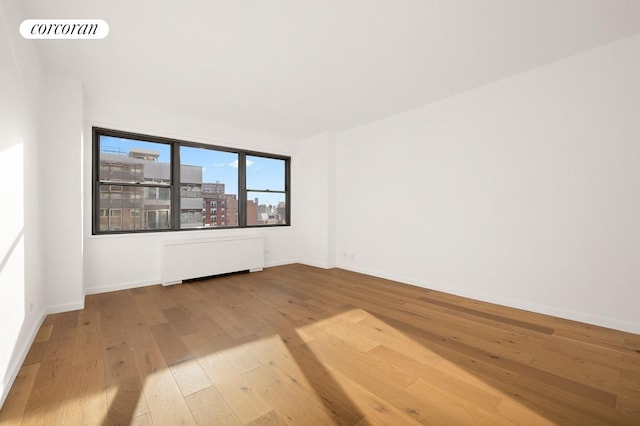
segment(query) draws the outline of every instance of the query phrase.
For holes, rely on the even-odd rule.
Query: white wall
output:
[[[160,252],[161,242],[166,239],[194,238],[254,233],[260,233],[264,236],[265,248],[265,266],[271,266],[295,262],[296,258],[295,218],[292,227],[191,231],[187,233],[153,233],[141,235],[91,235],[91,174],[91,127],[95,126],[211,144],[285,155],[293,155],[298,147],[293,141],[266,134],[221,125],[198,119],[177,116],[173,113],[142,105],[108,103],[100,100],[86,99],[84,113],[85,122],[84,131],[86,137],[84,143],[84,187],[85,191],[84,204],[84,287],[86,294],[160,283]]]
[[[82,238],[83,224],[82,152],[83,146],[82,123],[82,84],[79,80],[67,77],[47,75],[44,79],[43,92],[40,102],[43,108],[40,151],[41,189],[40,196],[44,209],[40,212],[43,223],[44,259],[47,303],[50,311],[68,311],[84,307],[82,253]]]
[[[45,300],[42,282],[43,275],[41,250],[40,221],[42,205],[39,201],[38,146],[38,99],[41,89],[41,66],[33,45],[20,37],[14,23],[22,21],[23,17],[19,2],[2,0],[0,4],[0,98],[0,197],[2,204],[0,211],[0,322],[1,326],[0,351],[0,405],[1,407],[44,315]]]
[[[635,36],[430,105],[338,134],[337,151],[338,185],[338,266],[458,294],[639,333],[640,219],[640,35]]]
[[[336,210],[335,199],[336,195],[335,178],[335,134],[324,133],[304,140],[299,143],[298,152],[295,161],[292,208],[294,209],[293,219],[297,227],[298,249],[298,261],[310,265],[325,268],[335,267],[335,214]]]

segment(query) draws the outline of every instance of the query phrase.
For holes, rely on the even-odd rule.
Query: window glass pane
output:
[[[169,222],[169,211],[167,210],[158,210],[157,212],[158,222],[157,227],[158,225],[158,229],[166,229],[170,227]]]
[[[246,156],[246,162],[247,166],[246,170],[247,180],[246,189],[281,191],[285,190],[285,160],[253,156]]]
[[[120,209],[110,209],[109,212],[109,229],[114,230],[121,230],[122,228],[122,210]]]
[[[258,225],[268,225],[287,224],[286,209],[286,197],[285,193],[271,193],[254,191],[247,193],[247,226]]]
[[[170,192],[170,188],[158,188],[127,186],[118,186],[120,191],[114,191],[114,185],[100,185],[99,226],[100,231],[146,230],[163,229],[169,229]],[[161,199],[156,196],[161,192],[167,192],[167,199]]]
[[[238,154],[202,148],[187,147],[181,146],[180,151],[181,164],[180,169],[180,187],[181,203],[180,208],[181,228],[195,228],[229,226],[238,226],[238,205],[237,201],[238,187]],[[202,206],[216,206],[220,204],[228,205],[227,217],[223,224],[219,217],[215,213],[207,209],[203,211]]]
[[[143,212],[143,229],[150,230],[161,230],[170,228],[170,219],[169,210],[160,208],[157,206],[147,206]]]
[[[101,182],[157,183],[170,184],[170,144],[155,143],[123,138],[99,135],[100,173],[99,178]]]
[[[107,209],[101,209],[103,208],[99,209],[99,222],[100,230],[108,230],[108,224],[109,210]]]
[[[168,188],[158,188],[158,199],[161,200],[170,200],[171,190]]]

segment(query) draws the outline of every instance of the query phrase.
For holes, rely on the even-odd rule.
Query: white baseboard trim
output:
[[[567,310],[555,307],[530,303],[525,301],[478,293],[471,291],[454,287],[440,285],[436,283],[418,281],[410,278],[391,274],[380,273],[366,268],[357,267],[350,265],[338,264],[339,268],[412,285],[424,288],[481,301],[556,317],[636,334],[640,334],[640,322],[636,322],[613,318],[600,316],[587,313]]]
[[[264,268],[273,267],[287,265],[297,263],[295,260],[282,260],[284,261],[269,262],[265,262]]]
[[[47,315],[78,310],[84,308],[84,301],[70,303],[50,306],[46,306],[42,308],[37,319],[25,338],[21,339],[23,344],[18,343],[16,347],[17,351],[14,351],[14,356],[12,360],[5,376],[6,380],[2,384],[2,390],[0,396],[0,407],[2,407],[11,388],[20,370],[28,352],[31,347],[36,336],[43,322]]]
[[[48,306],[44,308],[44,312],[45,316],[50,314],[54,314],[84,309],[84,297],[83,300],[76,302],[69,303],[57,305]]]
[[[27,334],[26,338],[22,339],[22,343],[14,353],[15,354],[9,365],[5,379],[2,384],[2,389],[0,395],[0,408],[2,408],[10,390],[20,370],[28,352],[47,314],[46,310],[44,307],[39,314],[39,318],[34,324]]]
[[[335,265],[313,261],[305,260],[298,260],[297,263],[314,267],[325,269],[331,269],[335,267]]]
[[[145,280],[113,284],[105,286],[86,288],[84,291],[84,296],[88,295],[105,293],[115,291],[125,290],[153,285],[159,285],[161,281],[159,277],[158,279]],[[271,262],[265,263],[264,268],[280,266],[296,263],[298,263],[295,261],[284,260],[286,261]]]
[[[120,283],[97,287],[85,288],[84,295],[90,295],[130,289],[154,285],[158,285],[162,282],[159,277],[156,279],[145,280],[130,282]],[[290,261],[286,260],[286,261],[271,262],[265,263],[265,268],[296,263],[295,261]]]
[[[105,293],[108,292],[124,290],[141,287],[160,284],[160,278],[154,280],[147,280],[131,282],[121,283],[99,287],[87,288],[84,291],[85,296],[88,295]]]

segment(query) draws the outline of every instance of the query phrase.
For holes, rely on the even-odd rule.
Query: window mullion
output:
[[[285,205],[286,223],[290,225],[291,223],[291,187],[290,189],[291,181],[291,163],[290,165],[291,160],[288,158],[285,162]]]
[[[100,214],[99,216],[100,208],[100,178],[99,174],[100,166],[100,150],[99,133],[97,129],[93,127],[92,132],[93,157],[92,158],[93,162],[92,169],[92,199],[93,203],[92,220],[92,234],[97,234],[100,230]]]
[[[171,230],[180,230],[181,225],[180,223],[181,217],[180,213],[181,205],[181,179],[180,174],[181,170],[180,163],[180,145],[176,143],[171,143],[171,177],[170,181],[171,193],[171,204],[170,208],[171,226]]]
[[[241,227],[247,227],[247,201],[246,178],[246,155],[243,151],[238,154],[238,206],[239,212],[238,225]]]

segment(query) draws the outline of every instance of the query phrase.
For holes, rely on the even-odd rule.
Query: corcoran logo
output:
[[[20,32],[23,37],[27,39],[103,39],[109,34],[109,26],[104,20],[96,19],[29,19],[22,22],[20,26]]]

